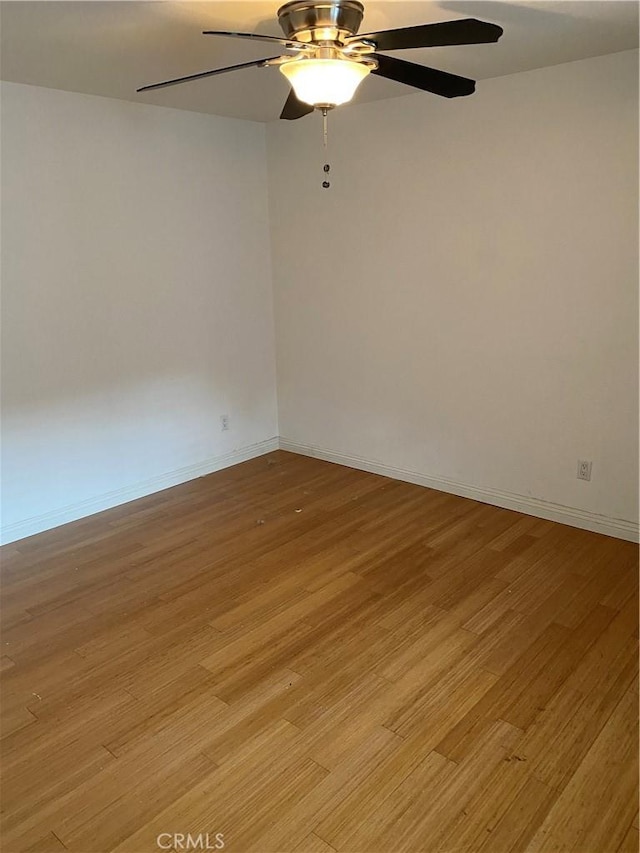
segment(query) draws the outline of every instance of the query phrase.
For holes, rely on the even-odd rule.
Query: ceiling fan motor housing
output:
[[[306,43],[341,42],[356,34],[362,21],[365,7],[357,0],[334,0],[334,2],[309,2],[309,0],[294,0],[281,7],[278,11],[279,22],[287,38],[294,38],[298,41]]]

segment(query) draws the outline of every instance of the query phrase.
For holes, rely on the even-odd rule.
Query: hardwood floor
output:
[[[211,848],[239,851],[483,853],[626,853],[638,850],[637,753],[637,545],[308,458],[278,452],[3,548],[2,668],[3,846],[5,853],[24,851],[134,852]]]

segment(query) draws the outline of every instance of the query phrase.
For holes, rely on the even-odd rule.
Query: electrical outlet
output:
[[[224,414],[220,416],[221,428],[222,431],[228,431],[230,427],[229,426],[229,416],[228,414]]]
[[[584,460],[578,460],[577,473],[577,478],[582,480],[589,481],[591,480],[592,462]]]

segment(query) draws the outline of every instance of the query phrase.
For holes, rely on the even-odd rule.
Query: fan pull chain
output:
[[[328,148],[328,109],[322,109],[323,121],[323,146],[326,152]],[[330,163],[324,163],[323,170],[327,177],[330,170]],[[330,182],[326,178],[322,183],[322,187],[326,189],[330,188]]]

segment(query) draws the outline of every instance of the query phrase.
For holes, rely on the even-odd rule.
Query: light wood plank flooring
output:
[[[3,548],[2,581],[4,627],[2,641],[3,851],[153,852],[223,839],[225,851],[244,851],[481,853],[625,853],[638,850],[637,753],[637,547],[632,544],[300,456],[279,452]]]

